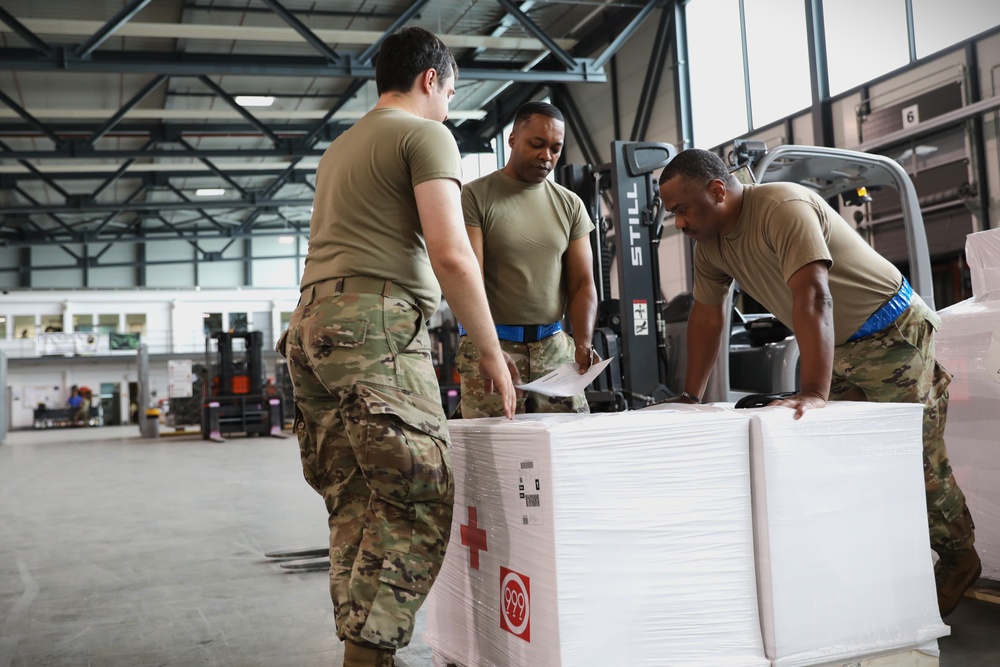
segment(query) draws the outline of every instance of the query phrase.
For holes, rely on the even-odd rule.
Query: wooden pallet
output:
[[[996,604],[1000,604],[1000,586],[995,584],[991,585],[974,585],[967,590],[964,595],[971,598]]]

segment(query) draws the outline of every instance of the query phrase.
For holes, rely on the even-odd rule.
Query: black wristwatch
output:
[[[681,398],[685,398],[690,400],[699,405],[702,401],[701,398],[685,390],[680,393],[679,396]]]

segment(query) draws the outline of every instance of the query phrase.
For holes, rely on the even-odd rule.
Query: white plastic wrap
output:
[[[587,416],[573,415],[520,418],[514,422],[492,419],[451,421],[456,497],[452,538],[441,573],[428,601],[426,642],[433,648],[438,666],[450,662],[467,667],[606,667],[613,665],[661,667],[666,663],[688,667],[767,667],[761,641],[754,578],[747,417],[733,412],[702,407]]]
[[[1000,581],[1000,438],[1000,291],[995,291],[962,302],[939,312],[943,323],[936,337],[936,358],[954,376],[949,388],[950,396],[945,439],[954,474],[965,495],[976,526],[976,547],[983,562],[983,576]]]
[[[968,235],[966,243],[966,260],[969,266],[972,282],[973,296],[981,296],[993,291],[1000,289],[1000,229],[992,229]]]
[[[789,408],[773,407],[745,411],[751,414],[751,460],[760,606],[765,651],[775,667],[799,667],[842,663],[836,661],[914,649],[950,632],[938,613],[927,522],[922,464],[921,405],[834,402],[794,420]]]

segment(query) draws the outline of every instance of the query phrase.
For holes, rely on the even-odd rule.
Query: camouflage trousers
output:
[[[575,361],[575,343],[571,337],[561,331],[537,342],[521,343],[501,340],[500,345],[515,361],[522,383],[533,381],[567,363]],[[459,372],[461,384],[461,413],[463,418],[496,417],[503,415],[502,402],[497,394],[486,395],[483,382],[478,369],[480,354],[469,338],[465,336],[461,340],[456,356],[456,368]],[[526,391],[517,401],[517,413],[589,413],[589,406],[583,393],[570,397],[551,397]]]
[[[935,360],[934,337],[940,322],[937,316],[915,293],[910,306],[893,324],[874,334],[836,346],[834,350],[833,377],[830,398],[836,400],[912,403],[923,403],[923,460],[929,527],[932,548],[939,553],[970,546],[974,541],[973,524],[967,510],[965,496],[955,481],[948,458],[944,437],[948,400],[948,386],[952,376]]]
[[[296,427],[305,479],[324,498],[329,516],[330,544],[330,589],[340,639],[394,650],[406,646],[411,638],[415,617],[439,571],[450,536],[454,486],[450,470],[449,436],[431,357],[429,339],[421,310],[401,299],[374,294],[336,293],[329,282],[305,289],[278,351],[286,357],[295,392]]]

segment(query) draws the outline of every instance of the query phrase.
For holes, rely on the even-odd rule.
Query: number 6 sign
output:
[[[500,622],[501,628],[530,643],[530,578],[500,566]]]

